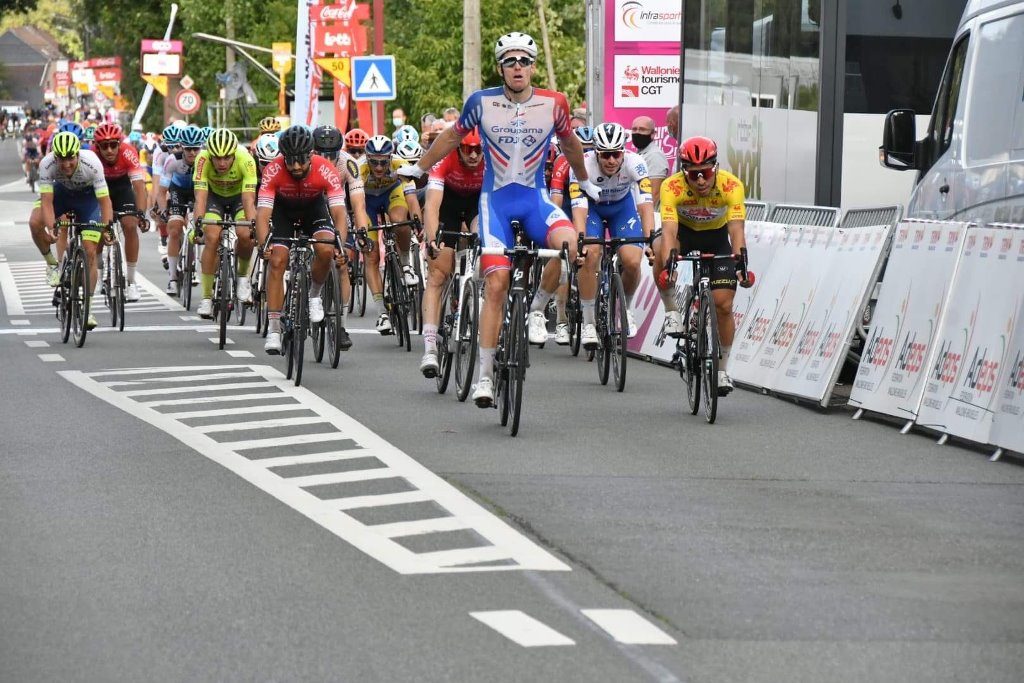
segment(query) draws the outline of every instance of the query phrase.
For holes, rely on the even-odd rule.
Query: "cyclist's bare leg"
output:
[[[375,240],[369,240],[372,248],[364,254],[365,258],[365,276],[372,296],[381,295],[383,291],[383,285],[380,270],[380,253]]]
[[[322,285],[326,281],[329,270],[334,261],[334,246],[329,244],[313,244],[314,258],[311,269],[312,281],[318,285]],[[328,239],[332,237],[334,233],[328,230],[326,231],[318,231],[313,234],[314,239]]]
[[[126,280],[129,284],[134,283],[134,279],[135,264],[137,264],[139,255],[139,242],[138,219],[133,216],[126,216],[121,219],[121,224],[124,237]]]
[[[733,303],[735,295],[735,291],[728,289],[718,289],[712,291],[712,295],[716,309],[718,324],[719,339],[722,347],[731,347],[733,343],[735,332],[735,323],[733,315]]]
[[[510,272],[508,267],[493,270],[485,276],[484,300],[480,315],[479,336],[481,349],[495,349],[503,317],[503,310],[510,282]]]
[[[284,302],[284,273],[287,267],[289,250],[285,245],[274,244],[272,248],[269,260],[269,270],[266,284],[267,298],[267,311],[280,313]]]
[[[237,237],[236,246],[236,255],[238,272],[235,274],[240,277],[249,277],[251,266],[251,259],[254,248],[254,228],[249,228],[239,227],[236,232]]]
[[[639,285],[641,269],[641,259],[643,256],[643,249],[632,245],[627,245],[618,248],[618,255],[622,269],[622,279],[624,292],[628,300],[631,300]]]
[[[41,207],[37,207],[32,210],[29,220],[29,227],[32,240],[42,255],[45,256],[51,252],[51,243],[44,228]]]
[[[203,228],[204,236],[204,247],[201,257],[201,287],[203,299],[212,299],[217,266],[219,258],[217,251],[222,227],[207,225]]]
[[[170,218],[166,223],[168,238],[167,252],[169,264],[169,279],[174,280],[176,276],[176,266],[179,268],[184,268],[185,264],[178,264],[179,255],[183,236],[184,218],[175,216]]]
[[[98,260],[102,250],[102,238],[100,242],[93,242],[89,240],[83,240],[82,242],[86,256],[88,261],[90,290],[86,294],[91,297],[96,290],[98,267],[97,269]]]
[[[453,248],[442,247],[434,260],[428,257],[428,276],[423,298],[423,310],[424,324],[438,326],[440,319],[440,301],[442,289],[446,281],[453,273],[455,252]]]

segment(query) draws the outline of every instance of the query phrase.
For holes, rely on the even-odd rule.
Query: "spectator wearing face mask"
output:
[[[406,124],[406,118],[404,110],[401,108],[394,108],[392,112],[392,120],[393,128],[396,130],[402,126]]]
[[[654,120],[647,116],[639,116],[632,121],[631,134],[631,141],[644,161],[648,171],[648,176],[652,184],[652,195],[655,200],[655,210],[657,210],[661,184],[669,174],[668,160],[658,144],[654,142]]]

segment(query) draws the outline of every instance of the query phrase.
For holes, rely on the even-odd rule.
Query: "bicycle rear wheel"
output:
[[[476,361],[478,324],[478,294],[476,281],[472,279],[467,279],[464,284],[460,300],[459,329],[454,331],[454,356],[453,363],[455,370],[456,394],[459,401],[464,402],[470,393]]]
[[[566,310],[570,340],[570,351],[572,356],[578,356],[580,351],[581,343],[582,319],[582,311],[578,288],[578,277],[574,265],[569,272],[569,286],[566,306]]]
[[[700,361],[699,343],[700,335],[699,325],[701,317],[698,310],[694,310],[694,298],[687,301],[683,323],[683,335],[677,343],[677,348],[683,349],[680,358],[681,365],[680,372],[687,390],[688,407],[691,414],[696,415],[700,409],[702,365]],[[692,318],[697,315],[696,321]]]
[[[599,380],[602,385],[607,385],[610,374],[610,364],[612,355],[610,329],[610,301],[612,285],[611,281],[604,281],[601,285],[596,303],[595,320],[599,341],[599,345],[595,353],[596,362]]]
[[[87,326],[90,306],[89,295],[91,291],[88,267],[84,250],[77,248],[74,254],[71,291],[72,313],[72,333],[76,346],[80,348],[84,345],[87,333]]]
[[[439,309],[441,316],[436,338],[436,350],[438,361],[438,371],[435,379],[438,393],[442,394],[446,392],[452,373],[452,364],[454,352],[457,342],[454,326],[458,305],[458,300],[456,291],[457,283],[456,278],[450,278],[442,290]]]
[[[178,281],[178,289],[182,305],[186,310],[190,310],[192,298],[192,280],[194,276],[196,251],[195,245],[190,242],[187,235],[183,235],[182,239],[184,244],[179,261],[178,272],[176,276]]]
[[[528,358],[528,335],[526,323],[526,302],[525,295],[519,295],[514,298],[511,314],[509,319],[508,356],[509,361],[508,366],[507,400],[511,414],[510,435],[514,437],[518,434],[522,407],[522,396]]]
[[[120,243],[113,245],[114,250],[113,267],[114,301],[117,311],[116,316],[117,320],[116,325],[120,331],[124,331],[125,323],[126,291],[126,281]]]
[[[717,313],[709,290],[705,290],[701,297],[701,313],[702,321],[701,352],[703,404],[705,418],[709,424],[713,424],[717,414],[718,389],[719,343],[717,324]]]
[[[341,271],[337,266],[333,266],[329,271],[322,293],[325,316],[322,324],[324,328],[325,343],[327,347],[331,368],[337,368],[340,362],[341,348],[340,330],[343,325],[343,305],[340,279]]]
[[[626,374],[628,328],[627,307],[621,276],[615,272],[612,277],[611,296],[608,312],[608,335],[610,343],[607,353],[611,358],[612,372],[615,382],[615,386],[618,392],[624,391]]]
[[[219,328],[218,348],[223,350],[226,344],[228,319],[231,315],[230,306],[232,299],[233,281],[230,253],[223,249],[220,254],[220,261],[218,271],[218,280],[216,284],[214,302],[214,316]]]

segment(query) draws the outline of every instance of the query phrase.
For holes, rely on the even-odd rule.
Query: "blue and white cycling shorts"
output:
[[[75,216],[75,220],[79,222],[100,222],[101,213],[98,200],[92,187],[79,191],[70,190],[60,185],[53,185],[53,203],[55,217],[59,218],[66,213],[73,212]]]
[[[644,237],[638,212],[632,194],[628,193],[621,199],[614,202],[603,203],[589,202],[586,234],[587,238],[604,238],[604,222],[608,224],[608,231],[612,238],[635,238]],[[623,245],[643,248],[643,245]]]
[[[514,245],[515,239],[511,226],[513,220],[519,221],[527,238],[543,249],[549,247],[548,236],[552,230],[563,228],[574,230],[574,226],[562,209],[551,201],[546,190],[511,184],[490,192],[481,192],[479,204],[479,229],[483,247],[509,247]],[[510,268],[510,260],[504,256],[486,256],[481,257],[481,268],[484,275],[494,270]]]

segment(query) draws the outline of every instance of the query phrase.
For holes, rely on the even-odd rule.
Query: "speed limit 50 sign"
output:
[[[199,95],[195,90],[189,89],[183,89],[178,91],[175,97],[175,106],[178,111],[185,115],[191,115],[199,111],[201,104],[201,99]]]

